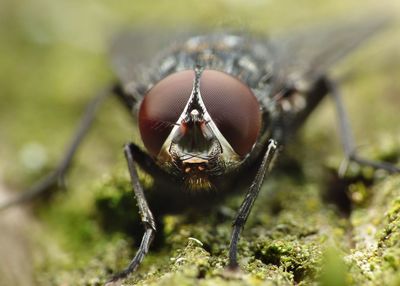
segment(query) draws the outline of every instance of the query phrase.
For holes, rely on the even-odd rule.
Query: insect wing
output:
[[[351,21],[338,21],[338,24],[327,27],[319,26],[299,31],[293,31],[281,37],[274,37],[277,47],[277,64],[282,76],[282,82],[291,82],[304,84],[308,85],[313,83],[317,78],[324,74],[335,64],[357,48],[361,44],[378,32],[389,25],[391,18],[387,16],[377,17],[372,16]]]
[[[146,81],[145,74],[149,67],[153,67],[152,63],[154,63],[159,57],[164,55],[180,43],[187,37],[193,34],[193,29],[171,28],[140,27],[130,31],[121,32],[113,39],[110,51],[112,66],[121,83],[125,86],[139,82]]]

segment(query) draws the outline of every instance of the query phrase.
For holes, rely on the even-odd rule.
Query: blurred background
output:
[[[222,26],[245,27],[258,32],[285,31],[297,27],[323,23],[334,23],[336,19],[350,18],[366,14],[379,14],[390,12],[394,18],[394,24],[344,61],[332,72],[342,78],[346,104],[358,144],[391,144],[399,141],[400,129],[400,2],[391,0],[381,1],[367,0],[363,1],[311,0],[292,1],[254,0],[155,1],[33,0],[0,0],[0,200],[27,187],[52,168],[61,157],[86,104],[98,90],[115,80],[108,58],[108,49],[111,37],[118,31],[138,25],[160,26],[160,31],[167,26],[178,25]],[[116,100],[109,100],[101,109],[96,119],[94,127],[80,149],[66,183],[75,199],[71,201],[84,207],[87,198],[91,197],[89,185],[117,166],[124,165],[121,145],[133,139],[132,121],[127,113]],[[36,259],[29,258],[34,251],[29,246],[30,236],[53,235],[57,238],[57,222],[50,219],[36,219],[47,213],[28,214],[17,210],[0,214],[0,285],[33,285]],[[323,158],[342,155],[336,129],[332,106],[325,101],[307,124],[303,138],[323,142],[316,152]],[[65,260],[69,260],[64,251],[52,249]]]

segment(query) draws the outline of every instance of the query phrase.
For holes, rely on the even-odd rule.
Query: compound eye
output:
[[[239,79],[220,71],[212,70],[205,70],[200,79],[200,92],[208,112],[222,134],[238,155],[243,157],[250,152],[257,138],[261,125],[261,113],[259,104],[251,89]]]
[[[186,70],[169,75],[153,86],[145,96],[141,104],[139,112],[139,129],[144,144],[149,153],[155,157],[157,156],[176,122],[183,111],[192,91],[195,74],[193,70]]]

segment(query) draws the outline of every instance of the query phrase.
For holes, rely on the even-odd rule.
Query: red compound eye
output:
[[[248,86],[238,79],[223,72],[212,70],[205,70],[200,79],[200,92],[208,112],[222,134],[238,155],[243,157],[250,152],[257,138],[261,124],[261,113],[259,103],[251,90]]]
[[[140,107],[139,114],[139,127],[142,139],[145,146],[152,156],[157,156],[161,148],[179,117],[183,111],[192,91],[195,74],[193,70],[187,70],[172,74],[158,82],[145,96]]]
[[[222,134],[238,155],[242,157],[249,153],[257,138],[261,124],[261,114],[258,102],[250,88],[238,79],[223,72],[212,70],[204,70],[200,79],[200,93],[208,112]],[[183,111],[192,91],[195,74],[193,70],[187,70],[172,74],[159,82],[146,94],[140,108],[139,115],[139,125],[141,136],[145,146],[153,156],[157,156],[161,148],[176,122]]]

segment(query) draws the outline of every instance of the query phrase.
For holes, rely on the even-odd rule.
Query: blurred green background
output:
[[[315,23],[334,22],[336,18],[344,18],[371,13],[392,12],[398,19],[400,7],[397,1],[362,1],[261,1],[155,1],[151,3],[144,1],[75,1],[27,0],[13,1],[1,0],[0,5],[0,87],[0,173],[11,189],[20,189],[45,169],[51,167],[61,155],[88,100],[100,89],[114,80],[107,54],[110,39],[114,33],[124,28],[141,24],[159,25],[160,29],[169,25],[199,25],[212,26],[229,25],[239,27],[244,26],[257,31],[278,31]],[[350,84],[345,87],[347,106],[351,114],[353,127],[360,144],[379,138],[379,132],[397,132],[399,93],[399,64],[400,38],[397,18],[394,27],[378,36],[360,51],[339,66],[349,71]],[[97,124],[82,148],[76,161],[77,171],[72,173],[71,180],[75,180],[75,174],[83,171],[98,174],[107,170],[120,156],[122,144],[131,140],[131,122],[124,111],[119,111],[116,103],[108,103],[109,107],[103,108],[97,119]],[[335,128],[330,119],[315,120],[314,131],[322,136],[329,136],[334,133]],[[328,149],[339,150],[335,141]],[[318,113],[326,117],[326,111]]]
[[[257,31],[284,30],[312,23],[333,22],[336,18],[351,17],[368,13],[376,13],[399,10],[398,1],[385,1],[378,4],[372,1],[311,1],[157,1],[150,3],[143,1],[53,1],[48,0],[16,1],[2,0],[0,8],[0,87],[0,169],[3,179],[14,188],[21,188],[33,176],[52,165],[61,155],[88,100],[101,88],[114,80],[107,56],[109,40],[115,32],[130,26],[146,23],[159,25],[160,29],[167,25],[192,24],[211,26],[227,25],[248,27]],[[340,66],[349,67],[352,85],[346,87],[347,107],[354,118],[353,123],[357,137],[361,140],[377,139],[380,132],[396,131],[397,125],[399,79],[399,28],[393,28],[374,39],[371,43]],[[115,162],[123,143],[131,139],[131,123],[124,112],[119,112],[115,104],[109,103],[109,108],[104,108],[98,117],[96,126],[80,152],[81,159],[75,161],[78,167],[85,167],[85,172],[104,172],[107,166]],[[314,125],[313,132],[332,134],[335,126],[331,124],[331,118],[316,121],[325,126]],[[328,147],[337,149],[335,145]]]
[[[108,61],[109,39],[117,32],[128,27],[146,24],[159,26],[161,31],[165,26],[180,25],[201,25],[211,27],[227,26],[246,27],[257,32],[282,31],[315,23],[333,23],[336,19],[351,18],[358,15],[390,12],[394,19],[393,25],[343,62],[333,72],[343,79],[346,106],[349,111],[358,145],[394,144],[400,141],[400,2],[391,0],[377,2],[373,0],[329,1],[308,0],[294,1],[285,0],[275,1],[247,0],[167,1],[21,0],[0,0],[0,191],[7,193],[20,191],[31,184],[54,166],[61,156],[86,104],[97,91],[115,79]],[[75,198],[70,200],[75,204],[86,204],[85,198],[91,198],[90,187],[96,179],[103,176],[116,166],[123,166],[122,145],[132,139],[134,129],[129,116],[116,100],[110,100],[101,109],[96,119],[95,125],[79,152],[66,182]],[[326,100],[307,124],[304,134],[304,141],[321,142],[306,153],[305,164],[311,165],[321,158],[341,158],[342,153],[336,129],[332,106]],[[58,223],[50,222],[51,228]],[[46,229],[46,225],[38,227]]]

